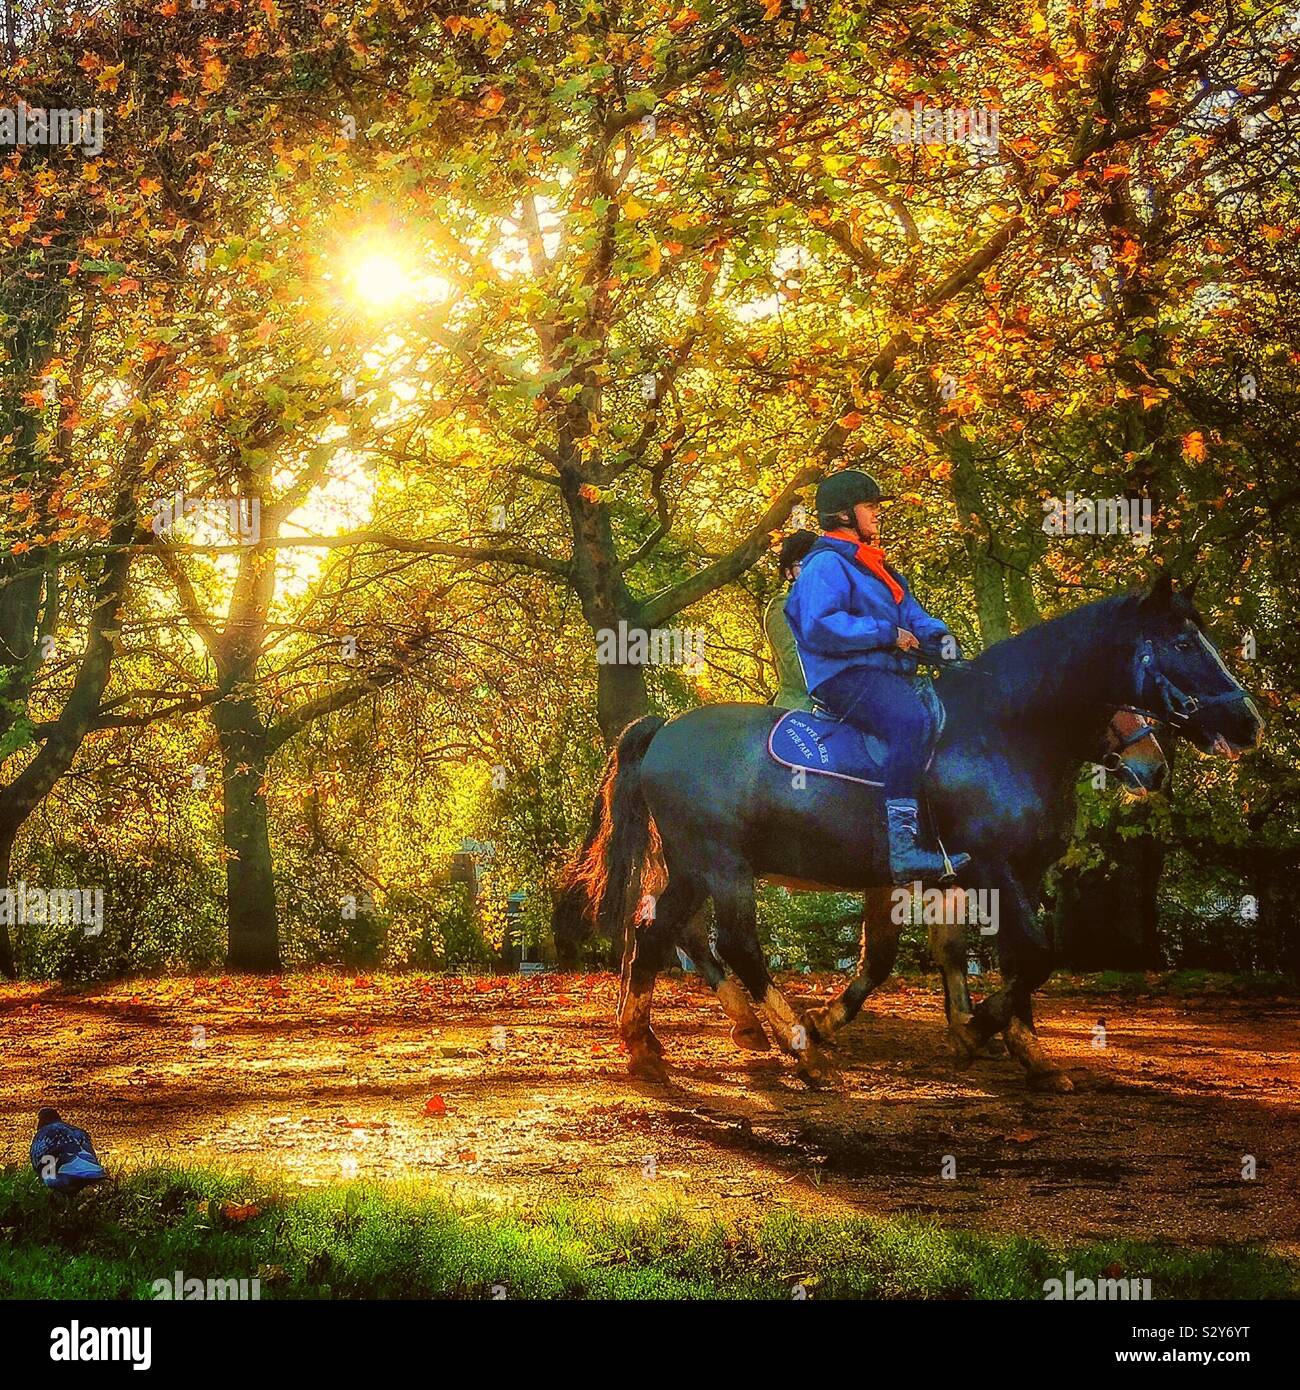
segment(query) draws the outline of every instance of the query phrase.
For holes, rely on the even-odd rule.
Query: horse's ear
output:
[[[1164,609],[1170,606],[1173,596],[1173,579],[1171,573],[1167,570],[1163,570],[1159,575],[1142,601],[1141,607],[1155,609]]]
[[[1189,601],[1193,600],[1197,589],[1201,581],[1201,576],[1198,574],[1189,582],[1183,585],[1182,592]]]

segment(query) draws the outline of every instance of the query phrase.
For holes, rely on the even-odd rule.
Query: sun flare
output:
[[[450,298],[452,288],[446,279],[418,268],[402,250],[396,247],[379,246],[369,241],[356,249],[349,261],[347,280],[353,298],[369,311],[386,312],[415,304],[442,304]]]
[[[373,251],[360,253],[353,269],[352,280],[355,294],[366,305],[377,308],[388,308],[413,292],[412,278],[406,267],[394,256]]]

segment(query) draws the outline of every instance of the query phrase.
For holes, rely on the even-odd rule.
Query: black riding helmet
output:
[[[822,529],[830,529],[851,520],[854,506],[860,503],[877,503],[890,500],[873,477],[861,470],[847,469],[828,476],[817,486],[815,506]]]
[[[780,549],[778,564],[778,571],[784,579],[790,577],[795,566],[804,560],[817,539],[816,533],[805,528],[794,532],[785,538]]]

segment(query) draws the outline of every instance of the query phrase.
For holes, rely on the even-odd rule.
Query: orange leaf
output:
[[[448,1111],[442,1095],[435,1094],[426,1101],[422,1112],[428,1116],[444,1116]]]
[[[837,423],[843,429],[847,431],[852,431],[858,429],[863,422],[863,416],[857,411],[851,411],[839,419]]]

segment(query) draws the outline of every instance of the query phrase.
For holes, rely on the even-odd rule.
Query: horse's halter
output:
[[[1159,755],[1159,761],[1167,770],[1168,760],[1156,735],[1157,724],[1147,712],[1128,704],[1114,709],[1107,730],[1108,748],[1101,761],[1101,766],[1120,779],[1129,790],[1144,793],[1147,789],[1141,777],[1124,756],[1127,750],[1149,739]],[[1132,729],[1126,730],[1121,727],[1120,715],[1131,714],[1136,722]]]

